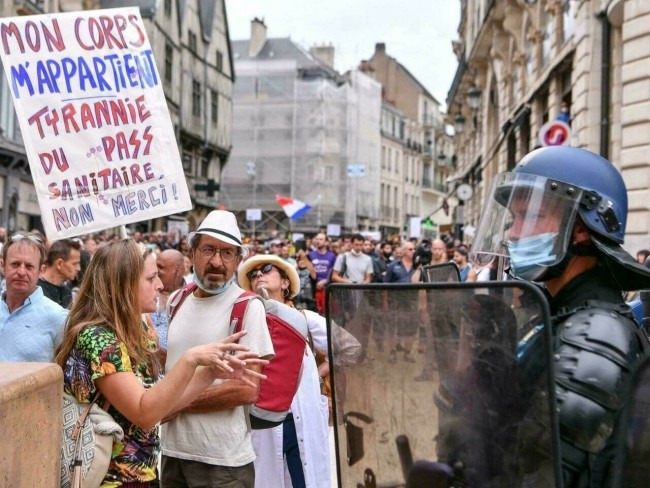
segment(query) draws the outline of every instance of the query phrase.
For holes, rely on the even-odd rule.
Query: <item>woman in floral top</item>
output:
[[[88,403],[100,392],[99,405],[110,403],[109,412],[124,431],[124,439],[113,446],[113,457],[101,488],[148,487],[157,477],[156,466],[160,443],[157,424],[162,418],[172,415],[188,404],[216,379],[236,379],[250,384],[247,376],[261,376],[244,366],[266,363],[247,351],[246,347],[236,343],[242,334],[233,334],[222,342],[199,346],[188,350],[180,361],[159,381],[159,363],[157,359],[157,347],[153,333],[141,318],[141,314],[156,310],[156,298],[162,287],[153,253],[143,255],[134,241],[124,240],[100,248],[92,259],[68,318],[63,342],[57,353],[56,362],[64,369],[64,389],[81,403]],[[230,351],[240,351],[237,356],[229,355]]]

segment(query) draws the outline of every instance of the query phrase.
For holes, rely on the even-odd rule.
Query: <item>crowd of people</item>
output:
[[[134,233],[126,239],[104,233],[48,243],[40,232],[7,233],[0,228],[3,284],[0,305],[0,361],[46,361],[58,363],[64,371],[64,391],[83,405],[93,401],[103,406],[123,429],[125,438],[114,446],[105,486],[132,488],[201,486],[243,487],[330,487],[327,417],[330,409],[321,386],[328,376],[325,289],[329,283],[415,283],[422,280],[422,267],[454,262],[462,281],[488,281],[500,278],[487,260],[482,267],[469,263],[470,247],[452,238],[375,241],[360,234],[331,238],[323,233],[295,241],[274,235],[265,242],[242,238],[234,213],[216,209],[187,237],[177,232]],[[608,310],[610,332],[625,338],[635,358],[647,354],[648,346],[624,306],[621,289],[640,289],[650,284],[650,272],[641,264],[649,254],[640,250],[636,261],[622,250],[626,205],[624,184],[609,162],[584,150],[561,148],[534,153],[495,189],[486,212],[509,212],[501,230],[490,227],[484,243],[479,229],[473,256],[496,254],[489,246],[505,246],[512,277],[544,284],[551,301],[554,324],[563,329],[569,316],[581,319],[583,311]],[[265,366],[275,357],[274,345],[267,326],[264,300],[274,300],[303,311],[310,340],[303,359],[302,377],[289,414],[281,425],[264,431],[251,431],[247,407],[257,402]],[[380,313],[362,325],[357,336],[365,353],[371,330],[379,352],[389,344],[389,362],[394,363],[400,350],[404,362],[413,363],[413,349],[419,329],[419,351],[433,357],[426,338],[429,316],[424,308],[419,323],[385,327]],[[579,435],[573,438],[567,420],[573,407],[568,401],[560,410],[560,433],[573,458],[563,459],[564,475],[570,486],[582,486],[585,474],[604,481],[608,465],[592,465],[595,455],[610,463],[606,451],[592,452]],[[608,199],[609,208],[574,202],[581,184],[559,164],[566,158],[584,166],[584,175],[597,170],[602,173],[591,191]],[[246,289],[259,294],[262,300],[253,300],[244,315],[242,331],[234,334],[230,320],[232,307]],[[590,414],[617,431],[620,427],[617,410],[594,407]],[[557,357],[579,362],[588,356],[577,337],[570,352],[559,342]],[[564,378],[557,391],[592,399],[573,387],[574,378]],[[431,381],[433,365],[427,362],[418,381]],[[362,305],[380,310],[391,304],[388,299]],[[596,378],[593,388],[606,395],[608,386]],[[550,204],[528,215],[529,207],[540,202]],[[610,436],[602,442],[615,448],[617,436]],[[609,351],[604,351],[593,361],[607,362]],[[562,185],[574,185],[563,194],[555,192]],[[584,334],[599,333],[586,322]],[[628,369],[619,373],[621,380],[630,376]],[[338,325],[347,326],[344,315]]]

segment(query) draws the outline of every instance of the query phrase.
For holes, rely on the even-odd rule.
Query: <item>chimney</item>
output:
[[[310,54],[314,57],[322,62],[333,69],[334,67],[335,48],[331,44],[329,45],[314,46],[309,49]]]
[[[263,48],[266,42],[267,28],[263,20],[256,17],[251,21],[251,34],[249,46],[249,53],[250,57],[256,57],[260,52]]]
[[[375,53],[380,53],[385,54],[386,50],[386,46],[385,43],[381,42],[383,43],[376,43],[375,48]]]
[[[362,72],[366,73],[370,73],[374,72],[374,70],[370,64],[368,60],[362,60],[360,64],[358,69]]]

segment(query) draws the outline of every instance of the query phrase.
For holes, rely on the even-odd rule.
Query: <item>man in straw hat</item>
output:
[[[225,381],[207,388],[193,404],[162,427],[162,483],[166,488],[204,486],[209,479],[212,486],[254,487],[255,475],[253,463],[255,456],[244,406],[256,403],[259,390],[233,381]],[[170,370],[185,350],[194,346],[219,340],[231,334],[229,320],[233,304],[243,291],[235,282],[233,278],[238,266],[247,254],[234,214],[216,209],[208,215],[196,231],[189,234],[188,240],[194,265],[194,289],[176,310],[169,325],[166,370]],[[240,341],[262,358],[269,359],[275,354],[266,323],[264,306],[256,300],[249,303],[242,328],[249,333]],[[174,297],[170,297],[169,302],[174,304]]]

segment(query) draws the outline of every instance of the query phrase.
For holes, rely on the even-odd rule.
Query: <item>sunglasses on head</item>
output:
[[[12,241],[19,241],[25,239],[27,239],[38,244],[42,244],[42,240],[38,235],[29,233],[27,234],[15,234],[10,237],[11,242]]]
[[[251,281],[258,276],[259,272],[263,274],[267,274],[275,267],[271,264],[266,264],[261,267],[250,271],[246,275],[250,282]]]

